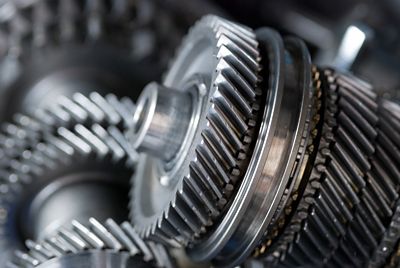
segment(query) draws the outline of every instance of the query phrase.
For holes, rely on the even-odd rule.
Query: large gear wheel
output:
[[[81,94],[75,94],[73,99],[60,98],[56,105],[47,110],[47,117],[17,116],[17,124],[4,124],[7,131],[1,152],[2,157],[0,167],[1,178],[0,213],[0,259],[2,263],[8,261],[14,250],[23,249],[23,240],[28,239],[40,240],[50,235],[59,228],[73,219],[85,221],[89,215],[101,220],[111,217],[117,221],[125,220],[128,216],[128,191],[129,179],[133,174],[138,155],[128,145],[121,130],[127,127],[126,123],[134,107],[130,101],[118,100],[113,94],[105,98],[95,92],[86,97]]]
[[[170,268],[174,267],[173,263],[169,256],[168,252],[164,246],[150,241],[145,241],[140,238],[133,227],[127,221],[119,225],[112,219],[107,219],[103,224],[94,218],[90,218],[87,224],[83,224],[78,221],[73,221],[70,227],[61,228],[56,234],[40,242],[33,242],[31,239],[26,242],[29,252],[16,251],[16,259],[8,264],[8,268],[49,267],[54,267],[58,265],[64,267],[100,267],[110,268],[159,267]]]
[[[152,84],[147,87],[138,102],[132,130],[127,134],[137,150],[148,152],[152,156],[142,155],[133,182],[131,206],[133,223],[143,236],[185,245],[200,237],[213,223],[214,219],[223,212],[239,178],[243,176],[244,168],[248,161],[259,104],[260,89],[258,89],[260,68],[258,50],[254,32],[245,27],[214,16],[206,16],[191,29],[164,80],[163,85]]]

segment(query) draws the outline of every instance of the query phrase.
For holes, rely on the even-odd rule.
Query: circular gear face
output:
[[[151,85],[148,91],[138,102],[138,109],[143,111],[144,116],[155,113],[157,118],[158,103],[164,103],[163,92],[175,92],[177,103],[175,107],[177,111],[181,111],[181,107],[191,106],[186,123],[168,132],[179,141],[179,145],[174,147],[167,141],[162,141],[166,149],[157,155],[157,151],[153,151],[152,156],[141,156],[136,175],[132,180],[133,185],[131,205],[133,222],[141,234],[147,237],[154,235],[175,243],[184,244],[191,242],[203,232],[223,210],[238,181],[243,174],[243,168],[247,161],[258,109],[258,103],[260,92],[258,88],[260,67],[258,50],[254,32],[245,27],[214,16],[207,16],[198,22],[190,31],[165,77],[164,84],[156,89]],[[152,123],[138,115],[135,129],[129,134],[135,144],[135,138],[143,138],[152,128]],[[182,101],[182,95],[186,95],[186,101]],[[144,129],[148,131],[142,136]]]
[[[15,259],[8,267],[38,267],[42,268],[59,267],[106,267],[110,268],[117,267],[125,268],[142,267],[173,267],[173,264],[165,247],[159,244],[149,241],[142,240],[131,225],[127,221],[120,224],[111,219],[107,219],[103,224],[94,218],[90,218],[88,223],[84,223],[74,220],[70,228],[63,227],[54,235],[41,242],[35,242],[31,240],[26,240],[26,245],[29,250],[27,253],[17,250]]]

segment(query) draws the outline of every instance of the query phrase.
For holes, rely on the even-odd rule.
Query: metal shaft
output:
[[[137,108],[133,117],[133,126],[129,134],[129,138],[134,148],[140,152],[145,152],[157,158],[167,161],[171,160],[176,154],[180,147],[186,135],[190,122],[193,108],[192,99],[190,93],[167,88],[156,83],[151,83],[145,88],[138,101]]]

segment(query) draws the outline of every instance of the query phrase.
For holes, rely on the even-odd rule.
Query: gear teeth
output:
[[[197,36],[199,32],[209,31],[214,35],[215,51],[215,70],[209,102],[210,108],[206,116],[207,124],[201,135],[202,139],[196,149],[194,158],[189,165],[189,174],[185,175],[175,197],[166,211],[160,216],[164,219],[155,222],[150,226],[137,226],[145,236],[152,233],[148,230],[162,229],[152,232],[161,233],[169,239],[166,240],[176,240],[180,243],[185,245],[200,237],[224,209],[234,189],[235,185],[243,174],[244,167],[249,157],[248,153],[259,108],[258,104],[261,91],[257,88],[260,81],[259,72],[261,68],[257,41],[254,33],[251,29],[235,24],[214,16],[206,16],[191,29],[187,39]],[[132,200],[132,219],[136,224],[135,204]],[[136,194],[131,194],[134,199]]]
[[[396,221],[392,211],[398,195],[394,187],[397,183],[397,166],[392,160],[392,151],[396,152],[398,148],[388,146],[392,141],[386,137],[387,129],[383,130],[387,121],[379,110],[379,100],[369,85],[348,75],[338,74],[326,69],[324,75],[327,98],[321,139],[314,167],[297,209],[271,253],[265,257],[266,263],[289,265],[294,263],[298,266],[307,265],[324,265],[333,267],[350,265],[358,267],[365,265],[372,251],[387,243],[389,234],[385,232],[387,220],[391,218]],[[396,136],[397,131],[390,131],[390,135]],[[395,242],[391,242],[392,248]]]
[[[4,217],[0,222],[0,240],[4,242],[0,247],[0,252],[3,249],[12,250],[19,247],[11,243],[15,238],[14,230],[10,230],[9,226],[14,226],[15,209],[13,205],[27,186],[34,184],[37,179],[45,176],[51,171],[71,166],[77,158],[83,161],[91,161],[103,163],[112,162],[115,167],[134,172],[137,157],[137,153],[128,146],[121,129],[127,122],[123,119],[134,105],[125,100],[124,103],[111,94],[105,98],[97,94],[93,94],[88,98],[80,94],[75,94],[70,100],[63,98],[55,104],[69,115],[69,120],[61,122],[56,120],[55,110],[49,107],[46,113],[54,119],[53,124],[48,126],[37,117],[19,114],[14,117],[14,124],[2,124],[2,133],[0,137],[5,142],[0,145],[2,156],[0,160],[0,189],[1,193],[0,200],[0,212],[4,210]],[[73,236],[66,231],[65,235],[56,244],[63,248],[54,248],[55,241],[47,241],[43,247],[48,247],[51,252],[57,252],[65,250],[65,243],[73,245],[76,250],[81,250],[88,247],[86,242],[80,237]],[[4,252],[5,256],[10,253]],[[121,114],[122,110],[125,114]]]
[[[166,248],[157,244],[140,239],[134,228],[128,222],[124,222],[120,226],[111,219],[107,219],[103,225],[94,218],[90,218],[89,222],[85,224],[75,221],[72,222],[72,228],[68,230],[64,229],[57,232],[53,237],[49,238],[44,242],[36,243],[29,240],[26,242],[29,252],[25,253],[20,251],[16,251],[16,260],[8,267],[36,267],[53,259],[72,254],[93,250],[109,250],[117,252],[126,252],[133,256],[140,256],[140,260],[152,267],[173,267],[172,262]]]
[[[23,148],[41,140],[46,133],[54,131],[52,126],[69,128],[77,124],[81,124],[87,127],[96,124],[103,126],[109,125],[110,123],[119,127],[126,127],[128,123],[127,118],[132,111],[130,107],[118,100],[115,95],[109,94],[105,99],[97,93],[92,93],[89,99],[80,93],[76,93],[70,99],[63,96],[56,100],[56,104],[51,107],[48,107],[42,110],[35,111],[32,117],[21,114],[14,115],[14,123],[5,123],[2,128],[3,133],[0,137],[3,141],[0,146],[0,150],[10,157],[15,156],[16,152],[20,152]],[[47,117],[40,117],[45,113]]]

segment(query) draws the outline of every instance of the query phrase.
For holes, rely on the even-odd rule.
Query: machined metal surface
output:
[[[132,200],[132,220],[141,234],[147,237],[158,237],[171,243],[186,244],[193,242],[212,225],[214,220],[224,209],[239,177],[243,174],[242,166],[248,161],[248,151],[251,145],[255,117],[258,110],[259,91],[258,87],[260,66],[255,34],[247,28],[214,16],[206,16],[191,31],[179,51],[174,63],[166,75],[162,86],[150,85],[139,100],[138,107],[149,105],[149,113],[143,113],[142,109],[138,109],[134,118],[145,118],[136,122],[135,129],[128,134],[136,140],[132,143],[139,149],[150,153],[140,157],[138,168],[133,179]],[[162,96],[168,92],[164,87],[171,88],[170,110],[162,110]],[[175,116],[170,122],[162,121],[165,114],[173,112]],[[169,130],[162,127],[165,122],[171,129],[175,142],[166,141],[171,137]],[[152,92],[160,97],[153,100],[146,96],[152,96]],[[160,152],[151,147],[161,143]],[[180,147],[174,144],[180,140]],[[156,143],[145,142],[151,139]],[[190,109],[186,113],[181,109]],[[140,144],[134,144],[138,139]]]

